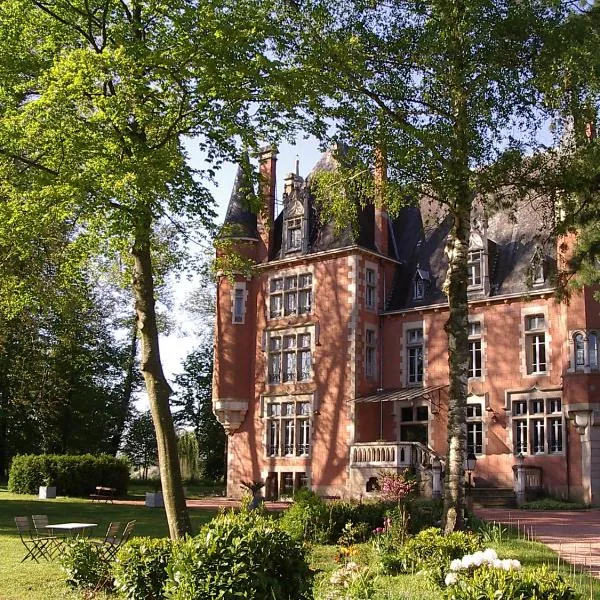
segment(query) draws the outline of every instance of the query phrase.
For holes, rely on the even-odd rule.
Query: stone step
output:
[[[489,507],[492,508],[502,508],[500,507],[510,508],[516,506],[516,497],[513,488],[476,487],[466,491],[468,495],[472,498],[473,506],[479,508]]]

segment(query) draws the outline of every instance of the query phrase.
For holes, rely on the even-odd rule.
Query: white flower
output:
[[[472,564],[477,567],[481,566],[485,561],[485,558],[483,552],[477,551],[479,552],[475,552],[472,556]]]
[[[346,563],[346,569],[349,571],[353,571],[358,569],[359,567],[359,565],[355,562],[351,562],[353,561]]]
[[[491,566],[496,569],[502,569],[503,567],[502,563],[503,561],[497,558],[493,560],[490,566]]]
[[[473,559],[473,555],[465,555],[461,560],[462,568],[464,569],[468,569],[472,566],[474,565]]]
[[[330,583],[336,585],[340,582],[341,578],[342,577],[340,572],[338,571],[337,571],[333,573],[330,578]]]
[[[505,559],[501,561],[501,568],[506,571],[510,571],[512,567],[512,561],[509,559]]]
[[[454,559],[450,564],[450,570],[453,571],[458,571],[462,569],[462,563],[461,559]]]
[[[512,568],[516,570],[520,570],[521,569],[521,565],[520,561],[516,559],[511,559],[513,560],[510,560]]]
[[[491,548],[488,548],[483,551],[483,555],[486,561],[487,562],[491,562],[498,558],[496,551]]]
[[[445,582],[446,586],[454,585],[458,580],[458,576],[456,572],[451,572],[447,574],[445,578]]]

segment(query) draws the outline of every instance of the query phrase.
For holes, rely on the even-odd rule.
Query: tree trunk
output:
[[[448,429],[448,448],[444,494],[444,528],[445,534],[464,527],[464,464],[466,445],[466,408],[468,388],[468,324],[467,267],[470,233],[470,220],[473,197],[470,185],[469,152],[469,100],[467,66],[468,62],[468,41],[464,34],[465,4],[457,1],[449,6],[450,39],[449,48],[451,69],[450,74],[454,127],[454,141],[448,165],[448,203],[452,224],[446,248],[448,259],[448,269],[444,286],[449,305],[449,317],[445,327],[448,339],[449,391]]]
[[[118,420],[115,433],[112,438],[111,443],[111,452],[116,455],[120,447],[125,426],[130,408],[133,390],[134,372],[137,353],[137,334],[138,328],[137,319],[134,315],[131,331],[128,361],[127,362],[127,369],[119,409]]]
[[[148,210],[138,225],[132,252],[134,259],[134,268],[133,285],[138,327],[141,343],[141,371],[144,378],[157,439],[160,474],[166,514],[171,538],[176,539],[191,533],[191,525],[185,502],[177,450],[177,440],[169,403],[171,389],[163,373],[159,350],[159,340],[156,319],[151,250],[150,251],[151,216]]]

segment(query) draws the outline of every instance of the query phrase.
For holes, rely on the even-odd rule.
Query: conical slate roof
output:
[[[224,222],[224,226],[221,232],[221,237],[250,238],[254,238],[258,239],[257,224],[257,215],[249,209],[250,204],[248,196],[253,192],[252,184],[241,164],[238,169],[231,196],[229,202]]]

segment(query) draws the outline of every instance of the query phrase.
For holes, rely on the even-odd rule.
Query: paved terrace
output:
[[[519,529],[525,537],[530,537],[547,545],[560,556],[561,562],[565,561],[589,571],[595,578],[600,578],[600,510],[595,509],[572,511],[535,511],[511,509],[481,508],[475,510],[476,516],[487,521],[493,521],[509,525]]]

